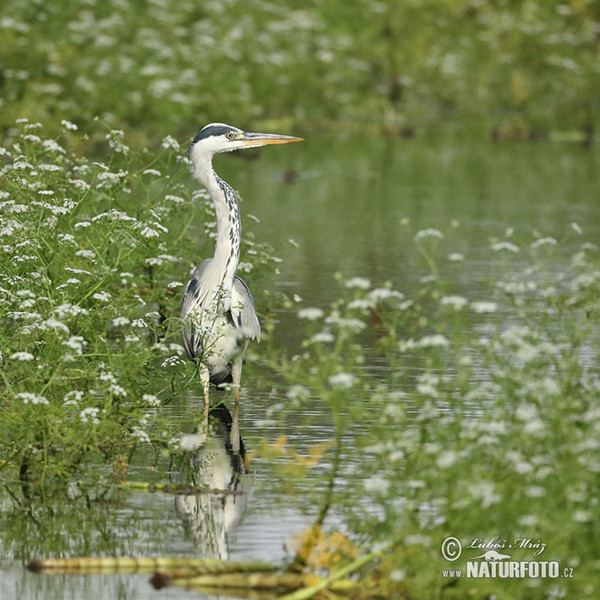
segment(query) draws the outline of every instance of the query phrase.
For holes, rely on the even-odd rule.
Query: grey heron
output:
[[[209,405],[209,384],[232,383],[235,390],[236,409],[239,402],[239,388],[241,379],[243,356],[250,340],[260,338],[260,326],[255,310],[253,297],[247,285],[236,273],[240,256],[241,222],[236,195],[233,189],[215,173],[212,164],[214,154],[252,147],[301,141],[301,138],[273,134],[249,133],[223,123],[212,123],[204,127],[195,137],[189,150],[195,178],[203,184],[212,199],[216,213],[217,227],[216,243],[213,257],[205,259],[197,266],[184,290],[181,305],[181,318],[184,325],[182,333],[183,343],[187,356],[198,363],[204,394],[205,412]]]

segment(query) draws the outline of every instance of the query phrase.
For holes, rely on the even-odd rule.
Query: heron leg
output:
[[[242,360],[236,360],[232,366],[232,382],[235,392],[235,403],[237,408],[239,401],[239,391],[241,379],[242,369]]]
[[[232,449],[235,454],[239,454],[240,450],[239,418],[239,391],[241,379],[242,367],[242,360],[236,360],[232,366],[232,382],[235,392],[235,397],[234,412],[232,421],[232,425],[230,433],[230,441],[232,445]]]
[[[204,402],[204,412],[205,420],[207,420],[210,405],[209,396],[210,375],[209,370],[207,366],[201,363],[200,368],[200,377],[203,388]]]

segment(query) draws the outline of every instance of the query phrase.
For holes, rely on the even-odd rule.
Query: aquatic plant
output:
[[[453,535],[464,542],[500,537],[514,561],[553,560],[576,572],[576,580],[530,579],[526,584],[550,594],[574,593],[592,598],[594,562],[586,558],[598,554],[598,542],[589,533],[598,519],[600,447],[596,440],[599,425],[600,373],[598,369],[600,260],[598,246],[571,237],[572,230],[581,237],[581,228],[576,224],[564,233],[574,249],[569,259],[559,260],[554,238],[510,234],[510,240],[490,243],[487,260],[493,261],[495,253],[506,253],[504,266],[476,297],[466,297],[454,277],[447,275],[450,264],[439,247],[430,246],[423,256],[430,273],[410,296],[387,285],[379,286],[364,278],[335,276],[340,284],[339,297],[327,308],[299,308],[297,324],[305,329],[302,353],[278,359],[277,366],[291,385],[286,404],[274,407],[272,413],[284,419],[301,405],[320,422],[332,419],[336,452],[321,459],[320,477],[331,482],[331,492],[311,510],[319,528],[327,526],[326,514],[343,515],[350,538],[370,545],[390,539],[400,542],[384,569],[395,591],[431,597],[452,581],[464,592],[453,569],[463,569],[469,550],[457,564],[446,561],[439,551],[443,540]],[[457,235],[451,226],[446,233],[428,228],[415,234],[415,241],[451,239]],[[515,270],[509,256],[526,252],[528,260]],[[502,589],[522,589],[523,580],[501,580]],[[467,585],[496,590],[491,582],[470,580]],[[374,343],[375,355],[366,353]]]

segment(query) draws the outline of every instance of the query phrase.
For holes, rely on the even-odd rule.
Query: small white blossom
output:
[[[63,345],[75,351],[77,355],[83,355],[83,350],[87,343],[82,336],[72,336],[66,341],[62,342],[62,346]]]
[[[84,393],[79,390],[72,390],[66,394],[63,398],[63,406],[77,405],[78,402],[82,400]]]
[[[441,347],[448,347],[449,343],[448,339],[442,334],[436,334],[428,336],[423,336],[418,342],[418,346],[422,348]]]
[[[91,259],[94,259],[96,255],[93,251],[85,249],[84,249],[76,251],[74,255],[78,256]]]
[[[334,325],[342,329],[346,329],[354,333],[358,333],[366,328],[366,324],[359,319],[355,318],[345,318],[334,316],[330,316],[325,319],[325,323],[330,325]]]
[[[325,315],[322,309],[315,307],[309,307],[305,308],[299,310],[297,314],[298,318],[303,319],[312,320],[316,320],[321,318]]]
[[[22,352],[17,352],[11,355],[10,358],[12,360],[27,361],[31,361],[35,359],[34,355],[28,352],[20,351]]]
[[[391,299],[396,299],[401,300],[405,297],[400,291],[393,290],[386,288],[375,288],[368,293],[368,299],[375,303]]]
[[[172,289],[174,289],[179,288],[184,286],[184,283],[178,281],[174,281],[167,284],[167,288]]]
[[[177,151],[178,151],[180,147],[179,143],[176,139],[169,135],[164,138],[163,139],[161,145],[163,149],[171,149]]]
[[[126,317],[122,316],[120,316],[112,320],[112,325],[116,327],[120,327],[125,326],[130,324],[130,319]]]
[[[163,368],[168,367],[173,367],[178,365],[185,364],[185,361],[180,358],[177,356],[172,356],[167,358],[166,358],[161,365]]]
[[[75,124],[67,120],[63,119],[62,121],[61,119],[61,124],[66,130],[71,131],[77,131],[79,127]]]
[[[144,319],[138,318],[140,319],[136,319],[131,323],[132,327],[139,328],[144,328],[148,327],[148,326]]]
[[[160,234],[155,230],[149,227],[150,226],[146,226],[141,230],[140,235],[141,235],[146,238],[159,237]]]
[[[132,437],[136,438],[140,441],[146,443],[150,443],[151,441],[149,436],[147,432],[139,427],[135,425],[132,429],[131,433]]]
[[[95,407],[88,407],[81,411],[79,416],[82,423],[86,423],[99,424],[100,420],[98,417],[100,409]]]
[[[105,291],[101,291],[103,292],[97,292],[92,295],[93,299],[98,300],[98,301],[107,303],[110,302],[112,297],[110,293]]]
[[[345,282],[345,287],[348,288],[369,289],[371,285],[371,281],[367,278],[361,277],[352,277]]]
[[[474,312],[479,313],[495,313],[498,307],[497,303],[493,302],[483,301],[474,301],[476,302],[471,302],[470,307]]]
[[[328,382],[331,387],[338,389],[347,389],[351,388],[354,384],[356,379],[354,375],[349,373],[339,373],[329,377]]]
[[[142,400],[152,407],[157,407],[161,405],[161,401],[160,400],[157,396],[150,394],[145,394],[142,396]]]
[[[440,299],[440,305],[445,306],[449,306],[456,310],[460,310],[465,307],[468,303],[467,298],[457,295],[448,295],[450,296],[445,296]]]
[[[368,492],[376,494],[385,494],[389,491],[390,483],[388,480],[379,475],[374,475],[364,480],[364,489]]]
[[[519,247],[514,244],[506,241],[502,241],[496,243],[491,246],[492,250],[497,252],[502,251],[507,251],[515,253],[519,252]]]
[[[298,384],[294,384],[296,385],[291,386],[286,395],[291,400],[304,400],[308,399],[310,394],[309,389],[304,386]]]
[[[36,404],[48,405],[49,401],[43,396],[37,394],[26,392],[22,392],[15,395],[22,400],[24,404],[31,404],[38,405]]]
[[[414,238],[415,242],[428,237],[433,237],[441,240],[444,236],[440,230],[432,228],[426,228],[426,229],[418,231]]]
[[[529,245],[532,249],[536,249],[542,246],[549,245],[556,245],[557,243],[556,239],[555,239],[551,237],[542,237],[544,238],[540,238]]]
[[[314,343],[330,343],[336,340],[332,333],[326,331],[322,331],[312,336],[311,341]]]
[[[165,195],[165,200],[172,202],[175,204],[182,204],[186,201],[181,197],[176,195],[168,194],[169,195]]]
[[[464,261],[464,254],[460,253],[452,253],[447,256],[448,260],[452,262],[460,262]]]

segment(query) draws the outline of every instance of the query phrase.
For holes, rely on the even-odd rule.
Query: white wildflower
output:
[[[174,281],[167,284],[167,288],[172,289],[174,289],[179,288],[184,286],[184,283],[178,281]]]
[[[146,443],[150,443],[151,441],[149,436],[147,432],[139,427],[137,426],[133,426],[132,429],[131,433],[132,437],[136,438],[140,441]]]
[[[311,337],[311,342],[316,343],[329,343],[334,342],[335,338],[331,332],[325,331],[321,331]]]
[[[144,319],[139,318],[137,319],[136,319],[131,323],[132,327],[139,328],[144,328],[148,327],[148,326]]]
[[[572,518],[574,522],[580,522],[591,522],[590,523],[594,521],[594,515],[589,511],[579,509],[573,512]]]
[[[364,480],[363,485],[366,492],[377,494],[387,494],[391,483],[380,475],[374,475]]]
[[[465,260],[464,254],[460,253],[450,253],[447,257],[448,260],[452,262],[461,262]]]
[[[354,333],[358,333],[366,328],[366,324],[362,320],[355,318],[344,318],[332,315],[326,318],[325,321],[326,324],[337,326],[341,329],[346,329]]]
[[[444,469],[448,468],[455,464],[458,457],[458,454],[454,451],[450,450],[446,450],[441,453],[436,460],[436,464],[439,468]]]
[[[181,204],[185,202],[185,200],[181,197],[176,195],[168,194],[169,195],[165,195],[165,200],[172,202],[175,204]]]
[[[472,498],[480,500],[483,509],[487,508],[494,504],[498,503],[502,499],[501,495],[496,492],[496,484],[490,481],[480,480],[472,485],[470,490]]]
[[[62,322],[52,317],[51,317],[39,323],[38,328],[42,330],[53,329],[57,329],[63,332],[68,335],[70,331],[68,326]]]
[[[91,423],[96,425],[100,423],[100,418],[99,420],[98,416],[100,412],[100,409],[95,407],[88,407],[81,411],[79,416],[82,423]]]
[[[67,120],[63,119],[62,121],[61,119],[61,124],[66,130],[71,131],[77,131],[79,127],[75,124]]]
[[[78,256],[91,259],[94,259],[96,255],[93,251],[87,249],[83,249],[76,252],[75,251],[75,255]]]
[[[322,309],[315,307],[307,307],[309,308],[304,308],[298,311],[297,315],[299,319],[316,320],[321,318],[325,315]]]
[[[497,252],[502,251],[507,251],[515,253],[519,252],[519,247],[514,244],[506,241],[502,241],[496,243],[491,246],[492,250]]]
[[[543,246],[550,245],[556,245],[557,243],[556,239],[555,239],[551,237],[544,237],[538,239],[529,245],[532,249],[536,249]]]
[[[77,405],[78,402],[82,400],[84,393],[79,390],[72,390],[66,394],[63,398],[63,406]]]
[[[50,139],[46,139],[43,143],[43,147],[47,150],[53,152],[57,152],[62,154],[66,154],[66,150],[56,142],[55,141]]]
[[[63,345],[75,351],[76,355],[82,355],[84,348],[87,344],[87,343],[82,336],[72,336],[66,341],[62,342],[62,346]]]
[[[421,348],[425,348],[438,347],[443,348],[449,346],[449,341],[444,335],[440,334],[433,334],[435,335],[423,336],[418,342],[418,346]]]
[[[101,302],[107,303],[111,301],[112,297],[110,293],[106,291],[101,291],[103,292],[97,292],[93,294],[92,298]]]
[[[178,357],[180,356],[171,356],[167,358],[166,358],[161,365],[161,367],[165,368],[166,367],[173,367],[179,365],[185,364],[185,361],[180,358]]]
[[[393,290],[386,288],[375,288],[368,293],[368,297],[371,302],[375,303],[391,299],[396,299],[401,300],[405,297],[400,291]]]
[[[371,281],[367,278],[361,277],[352,277],[345,282],[345,287],[348,288],[369,289],[371,285]]]
[[[126,397],[127,393],[125,389],[121,386],[115,383],[111,383],[106,390],[110,393],[116,396],[122,397]]]
[[[474,312],[483,314],[486,313],[493,313],[497,311],[498,307],[497,303],[489,301],[475,301],[470,303],[470,307]]]
[[[456,310],[460,310],[465,307],[468,303],[468,299],[462,296],[458,295],[450,295],[440,298],[440,305],[447,306],[451,307]]]
[[[48,405],[49,401],[43,396],[37,394],[26,392],[22,392],[15,395],[22,400],[24,404],[31,404],[38,405],[36,404]]]
[[[373,304],[369,299],[356,298],[348,303],[348,310],[359,310],[365,312],[372,308]]]
[[[130,319],[126,317],[122,316],[120,316],[112,320],[112,325],[116,327],[120,327],[125,326],[130,324]]]
[[[161,175],[160,171],[159,171],[155,169],[149,168],[142,171],[143,175],[150,175],[158,177],[162,176]]]
[[[571,224],[571,228],[579,235],[581,235],[583,234],[583,230],[582,229],[576,222],[572,222]]]
[[[11,355],[10,358],[12,360],[27,361],[31,361],[35,359],[34,355],[28,352],[20,351],[21,352],[16,352]]]
[[[160,235],[157,231],[153,229],[148,226],[146,226],[141,230],[140,235],[141,235],[146,238],[159,237]]]
[[[160,400],[157,396],[150,394],[145,394],[142,396],[142,400],[150,406],[153,407],[157,407],[161,405],[161,401]]]
[[[436,239],[442,239],[444,236],[440,230],[432,228],[427,228],[422,230],[418,231],[414,238],[415,242],[428,237],[438,238]]]
[[[329,377],[328,382],[331,387],[338,389],[347,389],[351,388],[354,384],[356,379],[354,375],[349,373],[339,373]]]
[[[295,384],[290,387],[286,394],[289,400],[305,400],[309,398],[310,393],[308,388],[299,384]]]
[[[169,135],[164,138],[163,139],[161,145],[163,149],[171,149],[177,151],[178,151],[180,147],[179,143],[176,139]]]

